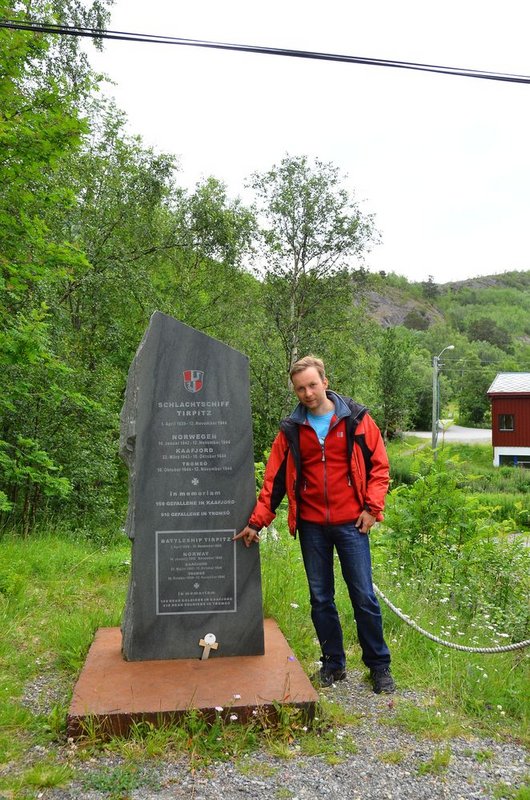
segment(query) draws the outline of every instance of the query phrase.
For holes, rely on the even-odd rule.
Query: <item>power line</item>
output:
[[[485,359],[461,358],[462,359],[448,360],[442,362],[444,366],[456,367],[460,368],[460,366],[465,365],[470,365],[473,369],[477,366],[497,366],[499,362]],[[499,360],[503,360],[501,356]]]
[[[513,83],[530,84],[530,76],[427,64],[412,62],[362,57],[302,50],[230,43],[118,31],[43,23],[25,22],[5,18],[0,20],[0,28],[41,33],[97,39],[105,39],[193,47],[286,57],[308,59],[410,70]]]

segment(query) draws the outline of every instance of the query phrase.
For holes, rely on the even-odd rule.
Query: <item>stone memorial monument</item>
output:
[[[127,530],[133,544],[130,583],[122,627],[98,628],[73,693],[67,720],[69,737],[84,736],[89,722],[112,734],[125,735],[133,723],[148,720],[153,726],[173,722],[193,708],[214,720],[221,713],[245,721],[262,712],[273,717],[281,705],[296,705],[310,720],[319,697],[274,620],[262,618],[259,548],[232,541],[233,534],[244,527],[255,502],[255,494],[247,358],[240,353],[166,315],[155,312],[131,365],[121,423],[120,450],[129,467],[130,489]]]
[[[247,356],[160,312],[155,312],[130,368],[121,420],[120,451],[129,468],[129,507],[126,531],[132,541],[131,577],[122,627],[122,654],[127,661],[219,658],[225,656],[264,654],[264,644],[259,549],[231,541],[235,533],[245,526],[255,501],[255,486]]]

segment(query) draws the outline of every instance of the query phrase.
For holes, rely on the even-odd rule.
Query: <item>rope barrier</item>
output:
[[[506,652],[523,649],[530,645],[530,639],[504,646],[488,647],[473,647],[462,645],[442,639],[420,627],[417,623],[395,606],[384,594],[374,582],[373,586],[376,593],[391,610],[402,620],[408,625],[421,634],[433,641],[446,647],[466,652],[489,654]]]

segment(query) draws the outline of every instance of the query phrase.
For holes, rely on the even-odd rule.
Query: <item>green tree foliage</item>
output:
[[[1,355],[0,446],[1,460],[0,505],[6,521],[29,531],[39,511],[69,500],[79,525],[87,513],[98,511],[110,519],[123,477],[116,455],[117,420],[128,364],[154,308],[165,308],[225,339],[234,327],[231,314],[245,307],[244,294],[233,279],[251,231],[253,216],[236,202],[229,203],[222,183],[211,178],[189,196],[175,186],[173,158],[155,153],[124,132],[124,116],[112,106],[91,101],[88,94],[93,80],[83,56],[56,38],[3,30],[1,71],[0,242],[1,291],[0,330]],[[89,24],[83,7],[73,1],[48,5],[33,3],[32,13],[45,19]],[[86,13],[102,12],[104,5],[96,3]],[[238,304],[229,305],[239,291]],[[13,8],[0,9],[11,16]]]
[[[514,272],[479,285],[445,287],[410,282],[391,273],[372,274],[356,261],[377,237],[372,217],[362,213],[333,164],[289,156],[266,172],[252,177],[256,209],[228,196],[224,182],[211,176],[189,191],[179,188],[174,157],[148,149],[139,138],[126,133],[125,117],[113,104],[94,99],[97,81],[75,39],[2,29],[0,37],[0,522],[28,534],[41,515],[67,513],[88,530],[96,518],[113,524],[122,519],[126,487],[125,470],[117,457],[118,418],[128,366],[154,309],[159,309],[245,352],[250,359],[256,459],[261,460],[276,431],[279,419],[294,403],[285,375],[297,356],[312,352],[325,358],[332,387],[368,405],[388,436],[410,424],[430,427],[432,357],[452,343],[456,350],[445,360],[440,377],[443,403],[459,401],[461,422],[484,425],[490,408],[485,392],[496,371],[527,369],[530,347],[530,278]],[[110,0],[35,0],[29,4],[0,2],[0,15],[103,27]],[[383,329],[370,315],[376,298],[413,308],[402,327]],[[435,313],[446,316],[444,324],[429,324]]]
[[[503,348],[517,344],[517,338],[530,333],[530,294],[526,280],[527,273],[509,273],[484,279],[485,287],[480,280],[466,284],[440,295],[438,302],[446,317],[459,330],[467,334],[473,324],[480,320],[479,330],[485,341],[490,341],[491,330],[487,330],[491,325],[494,337],[499,327]],[[492,339],[492,343],[500,344],[501,340]],[[506,342],[506,331],[509,335],[510,341]]]
[[[70,271],[61,282],[58,293],[51,287],[57,318],[61,320],[61,341],[65,335],[74,340],[80,362],[87,366],[92,389],[97,382],[98,364],[108,359],[122,370],[154,301],[150,273],[158,255],[175,247],[177,236],[172,218],[172,205],[176,193],[173,184],[174,159],[144,147],[139,139],[125,134],[125,118],[113,105],[93,104],[90,109],[90,133],[84,137],[82,146],[63,162],[56,176],[58,185],[68,185],[73,198],[69,208],[57,210],[54,220],[57,235],[66,235],[85,256],[85,262],[79,269]]]
[[[513,358],[498,348],[484,341],[470,342],[463,334],[459,333],[446,324],[441,324],[422,334],[423,340],[432,355],[436,355],[448,344],[454,344],[454,351],[444,353],[441,367],[440,380],[442,407],[452,401],[456,402],[459,422],[464,425],[480,426],[489,424],[490,401],[487,396],[487,390],[497,372],[518,369]]]
[[[427,281],[422,282],[421,286],[423,296],[428,300],[434,300],[438,296],[440,291],[438,285],[434,281],[433,275],[429,275]]]
[[[459,405],[459,419],[462,424],[479,425],[485,422],[485,417],[490,409],[490,402],[486,392],[498,370],[494,364],[482,363],[479,353],[469,350],[464,360],[460,365],[456,364],[451,377],[455,380],[458,373],[460,379],[457,394]]]
[[[511,345],[511,337],[507,330],[501,327],[493,320],[487,317],[481,317],[472,321],[468,327],[468,338],[472,341],[485,341],[498,347],[505,350]]]
[[[426,313],[423,310],[413,309],[408,312],[404,320],[404,327],[415,330],[427,330],[430,323]]]
[[[41,295],[51,309],[54,350],[69,368],[67,383],[70,391],[92,400],[83,414],[72,402],[67,404],[68,417],[61,426],[48,429],[47,445],[56,455],[76,490],[72,497],[79,519],[97,509],[107,516],[112,510],[112,499],[119,483],[120,467],[116,455],[117,418],[128,364],[155,303],[149,272],[157,254],[174,245],[174,234],[171,227],[162,224],[169,211],[173,173],[173,160],[143,147],[138,139],[124,134],[124,117],[111,105],[91,104],[90,131],[78,149],[63,160],[55,176],[58,185],[68,185],[73,198],[69,208],[57,208],[52,223],[58,236],[66,236],[84,255],[84,263],[68,272],[58,284],[42,284]],[[38,409],[38,420],[46,420],[46,406]]]
[[[249,287],[255,280],[240,270],[238,265],[250,234],[253,216],[237,202],[230,202],[221,183],[210,178],[189,195],[175,186],[172,159],[144,147],[138,139],[125,134],[123,116],[111,105],[91,105],[90,129],[76,149],[64,154],[49,180],[49,186],[68,187],[68,205],[51,206],[48,222],[49,236],[67,240],[78,258],[66,260],[66,268],[35,283],[31,292],[31,302],[44,310],[47,347],[53,355],[46,363],[48,375],[16,359],[16,369],[24,376],[28,394],[23,409],[19,401],[4,419],[13,425],[12,435],[32,436],[66,478],[78,522],[96,512],[110,520],[122,495],[123,471],[116,455],[117,421],[128,365],[152,312],[158,307],[213,335],[240,346],[244,339]],[[45,505],[42,491],[34,492],[26,528],[34,520],[37,508]],[[13,515],[25,514],[26,499],[17,496]],[[9,498],[15,472],[4,472]],[[243,319],[239,328],[233,325],[234,313]],[[54,494],[64,507],[65,492]]]
[[[410,430],[430,430],[432,423],[432,359],[429,352],[422,345],[421,340],[414,342],[411,348],[409,370],[411,399],[409,405],[409,422]],[[452,393],[447,390],[447,386],[442,374],[441,379],[441,395],[445,405],[450,399]]]
[[[345,189],[337,166],[316,160],[311,164],[306,156],[287,157],[266,173],[253,175],[251,184],[256,194],[261,225],[259,270],[264,274],[265,300],[270,317],[280,338],[284,353],[286,370],[301,354],[301,347],[306,331],[315,326],[317,317],[322,339],[336,329],[336,320],[318,311],[327,303],[338,307],[343,305],[343,283],[331,279],[350,265],[351,258],[359,255],[376,236],[371,217],[363,214]]]
[[[193,194],[180,193],[168,221],[172,229],[173,243],[158,259],[153,274],[157,289],[159,305],[186,323],[225,340],[230,344],[243,341],[242,333],[248,313],[248,300],[244,297],[254,282],[241,266],[242,260],[249,247],[254,225],[253,214],[238,200],[228,199],[225,184],[211,177],[197,185]],[[233,323],[238,320],[241,327]]]
[[[66,276],[69,270],[83,264],[86,258],[70,242],[53,234],[49,223],[56,207],[71,204],[69,188],[55,186],[53,177],[62,159],[78,147],[87,124],[79,116],[78,105],[87,85],[86,66],[75,45],[69,46],[68,69],[58,70],[56,66],[64,51],[63,45],[54,44],[50,37],[20,31],[2,30],[0,34],[0,366],[0,445],[3,471],[2,492],[4,510],[20,510],[24,530],[28,530],[39,497],[46,495],[64,496],[72,486],[60,475],[60,468],[41,445],[38,432],[28,421],[28,411],[41,403],[46,395],[54,397],[58,404],[61,393],[58,384],[66,368],[55,356],[51,342],[47,306],[37,297],[42,283],[55,284]],[[0,3],[0,15],[24,19],[29,11],[22,3]],[[47,4],[34,2],[31,9],[32,16],[52,12]],[[72,2],[64,10],[67,18],[78,5]],[[98,3],[98,9],[103,12],[104,4]]]
[[[510,542],[508,533],[513,531],[514,520],[495,522],[493,516],[494,508],[478,494],[474,495],[462,489],[466,482],[458,457],[440,458],[433,463],[430,453],[421,460],[414,482],[408,486],[400,485],[390,493],[385,514],[385,538],[397,556],[399,565],[405,575],[421,575],[435,593],[436,583],[444,591],[443,603],[451,601],[462,615],[474,620],[484,614],[502,630],[512,632],[512,641],[519,641],[528,637],[528,579],[529,553],[523,542]]]
[[[378,377],[381,411],[381,425],[383,436],[386,442],[398,432],[406,429],[410,420],[412,408],[411,365],[411,357],[412,341],[404,329],[388,328],[383,331],[379,350],[380,358]]]

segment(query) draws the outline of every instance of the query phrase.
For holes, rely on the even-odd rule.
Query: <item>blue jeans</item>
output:
[[[300,527],[300,541],[303,559],[310,590],[311,615],[321,647],[323,666],[330,669],[340,669],[345,667],[345,658],[342,629],[334,600],[335,592],[333,563],[335,547],[339,558],[342,574],[347,586],[353,609],[363,661],[371,669],[383,669],[390,664],[390,653],[383,636],[381,610],[373,589],[369,538],[367,534],[360,533],[356,526],[352,523],[335,526],[324,526],[302,520]]]

